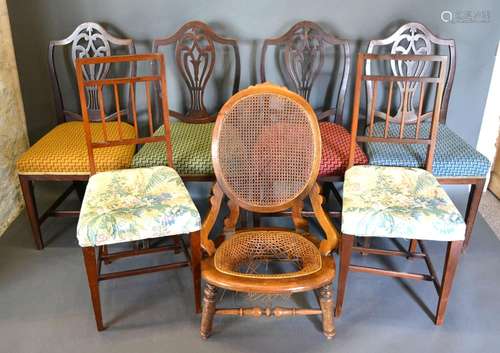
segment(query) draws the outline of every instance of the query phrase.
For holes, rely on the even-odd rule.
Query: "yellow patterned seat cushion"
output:
[[[19,174],[30,175],[84,175],[89,174],[89,168],[88,153],[82,121],[61,123],[44,136],[26,151],[17,162],[17,169]],[[135,151],[135,145],[120,146],[94,149],[97,171],[115,170],[129,167]],[[106,122],[106,129],[109,140],[117,139],[119,135],[118,122]],[[103,141],[103,131],[101,123],[91,123],[91,129],[94,141]],[[134,128],[129,124],[121,123],[121,129],[124,138],[135,138]]]

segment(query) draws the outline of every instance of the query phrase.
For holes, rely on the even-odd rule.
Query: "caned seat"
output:
[[[347,234],[355,234],[359,236],[382,237],[398,238],[402,236],[409,239],[448,241],[464,240],[465,228],[464,220],[458,210],[437,180],[431,173],[423,169],[417,168],[385,167],[377,166],[354,166],[347,171],[344,186],[342,225],[342,233]]]
[[[349,157],[350,140],[351,138],[350,133],[341,125],[330,122],[320,122],[319,126],[322,143],[322,152],[319,176],[343,176],[347,168]],[[355,148],[355,164],[359,165],[368,164],[368,158],[358,144]]]
[[[78,121],[59,124],[26,151],[17,162],[18,173],[31,175],[38,174],[67,174],[71,175],[84,174],[90,174],[87,148],[83,126],[83,122]],[[105,150],[98,150],[95,155],[97,171],[102,171],[126,168],[130,167],[135,150],[134,146],[116,146]],[[103,140],[103,131],[101,123],[93,123],[89,125],[95,140]],[[109,137],[117,138],[119,134],[117,122],[108,122],[106,126]],[[134,139],[135,135],[133,127],[127,124],[121,124],[123,136]]]
[[[170,124],[173,153],[173,160],[177,171],[183,176],[200,176],[213,174],[213,169],[211,155],[211,142],[214,123],[195,124],[191,124],[183,122],[174,122]],[[144,145],[134,157],[132,163],[132,167],[136,168],[141,167],[147,167],[167,165],[164,143],[160,142],[158,143],[148,143]],[[155,133],[156,137],[165,133],[163,125]]]
[[[432,172],[437,177],[483,177],[487,175],[490,164],[487,158],[480,153],[444,124],[439,124],[438,132]],[[419,168],[423,167],[426,157],[426,147],[423,145],[409,145],[382,143],[373,143],[367,142],[366,148],[369,164],[373,165],[396,166],[402,166]],[[373,131],[374,135],[379,136],[383,136],[385,127],[385,122],[378,122],[374,124]],[[404,134],[407,137],[414,137],[416,133],[416,125],[412,124],[405,127]],[[420,131],[421,136],[425,137],[429,135],[430,125],[428,122],[421,124]],[[399,124],[391,123],[389,127],[389,134],[396,135],[399,133]]]
[[[159,167],[131,169],[99,173],[90,177],[82,206],[77,229],[77,238],[81,247],[92,247],[166,236],[191,233],[200,229],[201,225],[200,215],[181,179],[173,168]]]
[[[322,266],[320,252],[316,246],[302,235],[294,232],[281,230],[262,230],[256,229],[237,232],[234,236],[222,243],[215,253],[214,258],[214,264],[216,269],[221,272],[233,276],[264,279],[271,278],[277,279],[284,278],[296,278],[312,274],[320,270]],[[291,262],[295,271],[272,273],[261,272],[261,265],[267,266],[272,261]]]

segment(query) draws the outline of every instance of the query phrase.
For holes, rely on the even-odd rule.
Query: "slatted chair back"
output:
[[[437,132],[446,80],[447,57],[432,55],[403,55],[399,54],[383,55],[360,53],[357,60],[357,70],[356,74],[350,149],[348,168],[354,165],[355,146],[357,142],[368,143],[415,144],[422,144],[427,146],[426,159],[424,165],[426,170],[431,171],[435,148]],[[407,124],[404,110],[397,124],[390,124],[394,103],[398,98],[397,86],[402,88],[401,104],[405,107],[412,93],[416,96],[419,103],[416,109],[415,134],[410,136],[405,130]],[[416,65],[420,67],[426,66],[430,68],[427,75],[412,76],[408,75],[374,75],[365,71],[368,66],[381,62],[389,63],[393,66],[402,68]],[[364,124],[365,130],[360,127],[360,110],[362,82],[370,82],[371,89],[367,89],[367,101],[371,103],[367,108],[366,120]],[[428,105],[432,100],[431,108],[429,133],[426,137],[421,129],[425,105],[423,100],[428,96]],[[376,120],[376,113],[383,110],[386,117],[385,126],[382,133],[377,133],[374,128]],[[380,96],[387,97],[387,101],[378,100]]]
[[[92,175],[96,173],[96,165],[94,155],[94,149],[127,145],[140,145],[155,142],[164,142],[168,165],[173,167],[173,163],[168,109],[166,77],[165,73],[164,56],[157,53],[153,54],[129,55],[105,57],[83,58],[76,60],[76,67],[77,79],[82,109],[85,134],[89,155],[90,171]],[[100,65],[126,64],[135,66],[140,62],[147,64],[154,72],[150,74],[111,78],[90,79],[84,74],[86,67],[93,67]],[[128,86],[131,98],[130,107],[133,126],[135,130],[135,138],[124,137],[121,126],[127,122],[123,122],[120,105],[120,91],[122,86]],[[102,125],[102,136],[91,135],[91,127],[90,110],[87,106],[89,97],[86,93],[88,87],[94,88],[99,102],[99,114]],[[160,111],[158,115],[162,117],[165,130],[165,135],[154,135],[155,117],[151,90],[153,85],[159,85],[161,89]],[[111,136],[108,132],[105,108],[107,105],[105,101],[105,90],[109,93],[106,97],[110,97],[112,109],[117,114],[118,132],[117,136]],[[145,94],[144,105],[140,111],[137,105],[138,85],[143,85]],[[147,132],[143,133],[139,125],[142,111],[146,114],[147,126]]]
[[[260,76],[261,82],[266,82],[266,62],[268,66],[268,49],[273,46],[281,69],[285,77],[285,81],[288,88],[296,92],[310,102],[311,93],[320,76],[327,76],[329,81],[325,90],[327,94],[323,97],[324,101],[321,113],[317,115],[319,120],[324,120],[333,116],[336,123],[342,124],[344,101],[350,69],[350,48],[347,40],[340,39],[326,32],[316,23],[309,21],[301,21],[292,26],[286,33],[279,37],[266,39],[263,44],[260,63]],[[324,62],[330,58],[333,62],[330,70]],[[327,67],[328,72],[324,74]]]
[[[300,201],[309,193],[318,175],[321,150],[321,141],[316,116],[310,105],[300,96],[282,87],[266,84],[261,84],[244,90],[232,97],[223,107],[219,113],[213,133],[212,156],[216,178],[223,191],[237,206],[254,212],[267,213],[282,211],[292,207],[295,202]]]
[[[440,113],[440,122],[444,123],[446,120],[448,105],[453,84],[456,67],[456,48],[454,39],[446,39],[440,38],[433,34],[425,25],[416,22],[412,22],[403,25],[392,34],[385,38],[370,41],[366,53],[373,54],[429,55],[444,55],[448,57],[448,61],[445,70],[445,83],[443,96]],[[410,87],[409,96],[403,109],[403,99],[399,101],[399,105],[394,114],[388,117],[391,122],[399,122],[402,117],[402,111],[404,110],[406,123],[416,123],[418,100],[418,95],[414,87]],[[423,76],[427,75],[430,68],[429,62],[425,61],[418,61],[406,67],[404,71],[394,62],[390,62],[387,68],[388,72],[394,75],[403,76]],[[372,74],[376,70],[373,66],[373,61],[367,61],[365,70],[368,75]],[[402,98],[403,93],[403,87],[400,82],[395,88]],[[387,120],[387,115],[382,112],[376,112],[376,117]],[[372,81],[366,81],[366,87],[369,92],[373,90]],[[426,112],[423,118],[429,118],[432,113]],[[370,97],[372,95],[368,95],[367,107],[371,104]]]
[[[82,120],[81,113],[76,113],[69,110],[63,98],[62,91],[63,82],[61,80],[60,74],[63,68],[57,65],[56,55],[56,48],[59,48],[57,52],[61,52],[60,57],[69,57],[74,68],[76,58],[106,57],[118,54],[135,54],[135,47],[132,39],[118,38],[112,35],[97,23],[89,22],[80,24],[71,35],[63,39],[50,41],[48,49],[48,60],[53,94],[55,101],[56,114],[58,123],[73,120]],[[100,117],[98,95],[94,87],[89,86],[84,90],[87,96],[86,103],[89,119],[93,121],[99,121]],[[99,80],[108,77],[110,66],[106,63],[101,64],[88,67],[84,74],[85,80]],[[135,76],[135,65],[131,65],[129,69],[129,76]],[[121,114],[124,115],[128,113],[128,104],[124,104]],[[116,118],[116,114],[106,117],[109,120]],[[69,53],[64,53],[66,48]]]
[[[171,110],[170,115],[182,121],[190,123],[203,123],[215,121],[217,114],[209,113],[205,105],[205,92],[209,81],[215,77],[213,76],[216,60],[217,45],[232,51],[234,59],[233,70],[233,86],[232,93],[234,94],[239,90],[240,74],[240,60],[238,43],[234,39],[223,37],[214,32],[212,28],[200,21],[192,21],[186,23],[176,32],[173,35],[153,40],[153,52],[158,52],[169,47],[174,47],[177,68],[189,92],[189,102],[186,112],[183,113]],[[161,91],[157,93],[161,96]]]

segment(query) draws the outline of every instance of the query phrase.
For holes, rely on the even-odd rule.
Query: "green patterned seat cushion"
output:
[[[351,167],[345,174],[342,215],[342,233],[359,236],[400,238],[443,241],[450,241],[463,240],[465,233],[465,224],[461,215],[443,188],[432,174],[423,169],[415,168],[389,167],[364,165]]]
[[[438,133],[433,164],[433,174],[438,177],[465,177],[469,176],[484,177],[489,171],[490,163],[488,159],[476,150],[444,124],[439,124]],[[417,167],[422,167],[426,159],[427,146],[414,144],[401,144],[377,143],[365,143],[366,151],[370,165]],[[409,124],[404,126],[404,135],[409,138],[414,138],[416,133],[416,124]],[[373,131],[374,136],[384,136],[385,122],[376,122]],[[429,138],[430,122],[424,122],[421,126],[420,135],[424,138]],[[391,123],[389,130],[389,136],[399,136],[399,124]]]
[[[171,136],[173,151],[174,168],[182,176],[193,176],[214,175],[211,156],[211,149],[212,131],[215,123],[192,124],[181,122],[175,122],[170,125],[171,129]],[[146,143],[134,157],[132,163],[133,168],[160,166],[167,165],[164,142]],[[155,133],[156,136],[164,134],[164,128],[162,125]]]
[[[77,227],[77,239],[81,247],[98,246],[175,235],[180,235],[196,231],[201,228],[201,219],[198,211],[180,177],[174,169],[163,166],[158,167],[130,169],[99,173],[90,177],[82,205]]]

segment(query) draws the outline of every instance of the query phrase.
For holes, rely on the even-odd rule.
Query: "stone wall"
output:
[[[24,205],[16,172],[15,163],[20,154],[28,147],[25,118],[14,51],[7,7],[6,0],[0,0],[0,236],[18,215]]]

